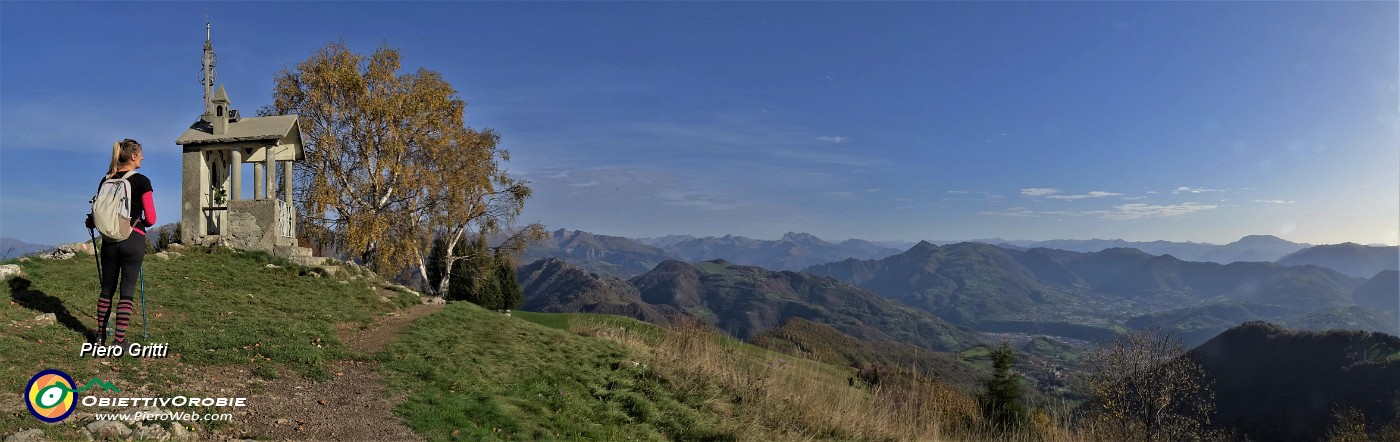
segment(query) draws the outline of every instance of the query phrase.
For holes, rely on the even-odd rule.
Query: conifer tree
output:
[[[172,241],[170,234],[169,229],[162,229],[158,235],[155,249],[159,251],[163,251],[168,248]]]
[[[517,280],[515,264],[508,256],[498,253],[496,259],[496,282],[502,299],[501,304],[501,310],[508,310],[516,309],[524,304],[524,296],[523,291]]]
[[[426,285],[429,289],[438,287],[443,277],[450,273],[446,268],[445,251],[445,241],[441,238],[436,238],[433,242],[427,260],[428,262],[426,267],[424,276]]]
[[[484,237],[478,236],[469,243],[467,255],[462,259],[456,260],[452,267],[451,277],[454,283],[450,286],[448,299],[469,301],[482,307],[493,310],[500,310],[503,300],[496,280],[495,261]]]
[[[991,377],[982,381],[983,390],[978,397],[985,419],[996,431],[1007,431],[1023,423],[1026,416],[1025,408],[1021,401],[1021,392],[1020,377],[1011,371],[1015,361],[1014,353],[1008,343],[1004,342],[990,354],[993,362],[993,372]]]

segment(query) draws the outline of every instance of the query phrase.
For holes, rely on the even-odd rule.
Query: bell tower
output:
[[[213,92],[213,87],[215,83],[215,66],[217,62],[217,58],[212,49],[212,32],[210,22],[206,21],[206,40],[203,46],[202,68],[201,70],[200,81],[203,87],[203,95],[205,107],[202,119],[207,122],[212,123],[215,110],[211,100]]]
[[[204,108],[201,115],[176,141],[182,148],[181,241],[187,244],[209,244],[220,242],[236,248],[270,251],[277,255],[318,263],[309,250],[296,245],[296,213],[293,201],[293,162],[305,159],[297,115],[275,115],[244,118],[233,108],[223,85],[216,85],[215,70],[217,60],[212,47],[211,23],[206,19],[206,39],[204,43],[200,75]],[[249,163],[253,164],[253,193],[249,199],[242,184],[242,169]],[[278,169],[282,172],[281,192],[277,187]]]
[[[212,99],[207,100],[207,107],[213,106],[213,114],[204,119],[211,124],[212,134],[219,135],[226,134],[232,111],[230,106],[230,102],[222,85],[221,84]]]

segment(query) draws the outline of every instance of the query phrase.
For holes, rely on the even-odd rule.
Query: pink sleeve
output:
[[[144,194],[142,198],[147,226],[148,225],[154,226],[157,221],[157,216],[155,206],[153,200],[153,191],[149,191]]]

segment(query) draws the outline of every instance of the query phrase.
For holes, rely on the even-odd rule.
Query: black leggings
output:
[[[117,289],[118,281],[120,275],[120,296],[124,309],[119,307],[116,330],[116,337],[123,338],[132,301],[139,278],[146,247],[146,236],[134,231],[127,239],[117,243],[104,243],[100,253],[102,269],[102,284],[98,309],[99,332],[105,329],[114,293]]]

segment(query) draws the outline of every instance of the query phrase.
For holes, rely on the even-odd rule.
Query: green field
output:
[[[142,391],[154,394],[183,394],[188,366],[239,365],[271,377],[280,372],[317,379],[328,378],[328,361],[364,356],[351,355],[335,336],[336,324],[366,324],[380,314],[418,301],[415,295],[373,288],[378,284],[365,277],[326,277],[317,269],[302,268],[264,253],[185,248],[176,259],[164,260],[148,255],[144,263],[146,334],[144,338],[139,290],[127,337],[130,342],[169,343],[169,357],[162,359],[120,358],[98,359],[77,357],[84,339],[83,332],[97,328],[95,308],[100,286],[92,254],[80,253],[70,260],[7,260],[22,267],[24,275],[3,281],[9,302],[0,310],[0,350],[5,364],[0,365],[0,391],[17,393],[0,398],[19,409],[0,414],[0,434],[38,424],[24,408],[19,395],[32,375],[49,367],[63,370],[81,383],[95,376],[113,382],[124,391]],[[41,428],[54,438],[76,438],[78,429],[73,419]],[[36,325],[35,316],[53,312],[59,323],[45,326]]]

